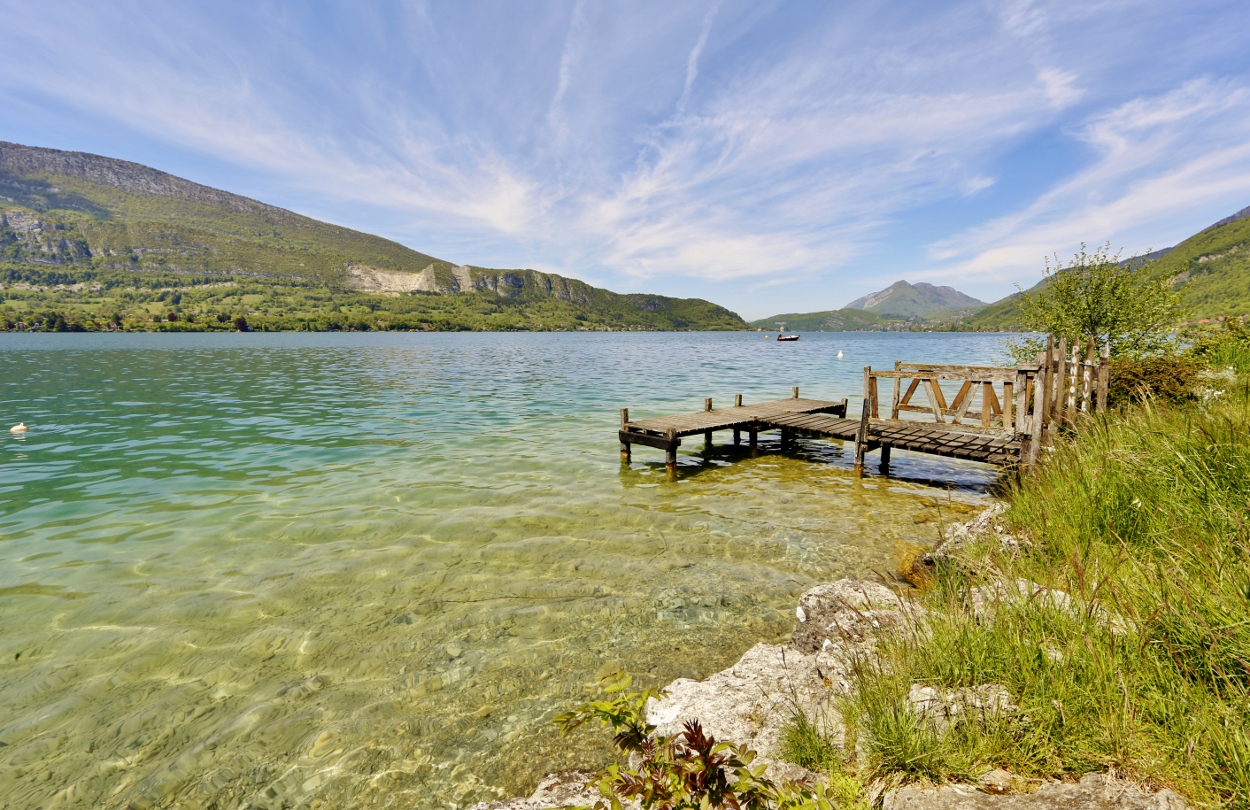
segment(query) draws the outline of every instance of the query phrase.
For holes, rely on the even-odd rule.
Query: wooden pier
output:
[[[880,471],[887,473],[893,448],[926,454],[1011,467],[1036,464],[1042,446],[1051,441],[1055,430],[1071,429],[1086,415],[1105,412],[1109,369],[1106,353],[1097,364],[1092,342],[1087,346],[1084,360],[1061,339],[1057,347],[1052,338],[1034,366],[998,367],[896,362],[891,370],[864,369],[864,399],[859,419],[847,419],[847,400],[831,401],[800,398],[797,386],[790,398],[746,405],[738,394],[732,407],[713,408],[712,398],[705,399],[703,411],[631,422],[627,409],[621,409],[620,439],[622,459],[629,462],[633,443],[665,450],[669,477],[676,476],[676,452],[683,437],[702,433],[709,446],[716,430],[733,430],[733,444],[739,445],[744,430],[754,450],[759,432],[779,429],[783,448],[800,435],[855,442],[855,473],[862,476],[866,453],[880,450]],[[893,390],[887,418],[880,417],[879,380],[891,380]],[[961,385],[949,403],[940,383]],[[923,405],[912,401],[922,391],[926,401]],[[932,422],[903,414],[930,415]]]
[[[639,444],[665,450],[669,475],[676,475],[676,451],[683,437],[703,433],[706,444],[711,444],[713,433],[720,430],[733,430],[733,444],[740,445],[742,432],[747,431],[750,448],[756,448],[759,431],[774,429],[769,420],[780,416],[830,414],[845,417],[848,400],[832,401],[806,399],[799,397],[799,387],[793,387],[791,398],[745,405],[740,394],[736,395],[733,407],[713,408],[712,399],[706,397],[703,411],[631,422],[627,408],[621,408],[621,424],[619,435],[623,460],[630,461],[632,444]],[[783,429],[783,444],[788,441],[788,433]]]

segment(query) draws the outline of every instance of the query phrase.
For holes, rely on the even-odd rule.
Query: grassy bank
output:
[[[932,613],[917,632],[884,640],[881,659],[860,664],[857,691],[844,708],[858,731],[864,755],[856,765],[865,778],[973,779],[994,768],[1004,768],[1025,780],[1073,776],[1106,769],[1148,784],[1171,786],[1199,805],[1250,808],[1250,387],[1243,376],[1213,399],[1178,405],[1149,404],[1120,412],[1082,431],[1079,439],[1058,445],[1044,465],[1012,488],[1005,523],[1022,541],[1016,550],[988,542],[938,566],[920,603]],[[908,704],[913,683],[949,690],[995,683],[1006,687],[1017,707],[1004,712],[963,709],[946,725],[923,720]]]

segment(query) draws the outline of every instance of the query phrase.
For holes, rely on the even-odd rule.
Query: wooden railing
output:
[[[961,365],[912,363],[897,361],[892,371],[873,370],[870,366],[864,369],[865,397],[870,404],[871,418],[880,418],[879,379],[893,380],[893,393],[887,419],[898,420],[903,412],[929,413],[937,424],[967,425],[970,418],[983,427],[998,427],[1027,433],[1029,410],[1029,384],[1037,372],[1037,367],[1021,366],[1013,368]],[[948,403],[941,381],[957,381],[961,383],[959,390]],[[914,399],[919,392],[925,393],[925,405],[916,404]],[[905,392],[902,386],[904,379],[909,381]]]
[[[1083,360],[1074,346],[1070,352],[1065,337],[1056,342],[1049,336],[1046,350],[1038,354],[1036,364],[1002,367],[896,362],[891,372],[864,367],[865,414],[874,419],[880,419],[879,379],[892,380],[892,396],[887,419],[900,420],[903,412],[929,414],[937,424],[966,425],[973,424],[983,429],[998,429],[1015,434],[1020,441],[1020,462],[1027,467],[1038,460],[1041,446],[1051,441],[1053,429],[1075,427],[1081,415],[1106,412],[1109,377],[1109,357],[1105,350],[1098,359],[1092,338],[1087,344]],[[959,381],[960,389],[949,402],[940,384],[944,381]],[[913,401],[922,390],[925,396],[923,405]]]

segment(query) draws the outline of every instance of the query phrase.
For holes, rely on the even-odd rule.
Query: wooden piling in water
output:
[[[629,463],[631,460],[631,447],[630,443],[621,441],[621,453],[622,461]],[[628,408],[620,408],[621,428],[623,432],[626,428],[629,421],[629,415]]]
[[[870,403],[866,397],[863,402],[859,429],[856,435],[854,469],[854,475],[862,478],[868,437],[868,424],[870,416]]]

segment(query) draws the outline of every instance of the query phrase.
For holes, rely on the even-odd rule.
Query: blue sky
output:
[[[1128,253],[1170,245],[1250,203],[1250,4],[1235,2],[777,2],[762,0],[387,2],[0,2],[5,78],[0,84],[0,139],[128,159],[332,222],[385,236],[449,261],[492,267],[528,267],[573,276],[610,289],[708,298],[750,317],[834,308],[899,279],[950,285],[989,301],[1039,279],[1044,256],[1106,241]]]

